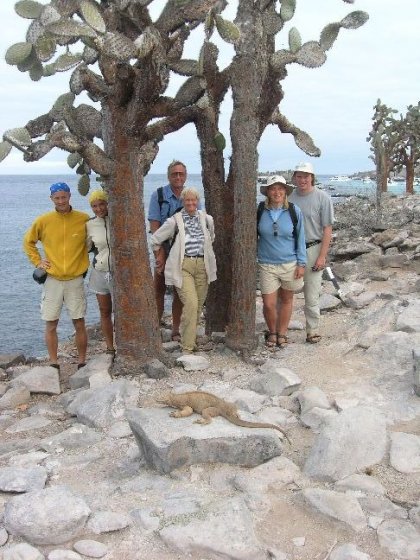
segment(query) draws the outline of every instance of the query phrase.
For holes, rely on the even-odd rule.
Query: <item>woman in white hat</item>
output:
[[[101,328],[106,344],[108,354],[115,355],[113,330],[112,311],[112,286],[111,263],[110,240],[110,232],[108,210],[108,194],[100,188],[92,192],[89,197],[89,202],[96,217],[90,219],[87,223],[87,245],[89,250],[94,252],[94,257],[89,282],[89,287],[90,291],[96,294],[100,315]]]
[[[257,221],[257,231],[258,235],[257,250],[260,286],[263,302],[263,313],[268,329],[266,336],[266,347],[271,348],[277,347],[284,348],[288,342],[287,332],[293,308],[293,293],[302,289],[306,262],[306,253],[303,220],[303,216],[299,209],[287,200],[294,188],[287,184],[283,176],[275,176],[267,178],[267,184],[260,186],[260,192],[266,196],[266,201],[259,206]]]

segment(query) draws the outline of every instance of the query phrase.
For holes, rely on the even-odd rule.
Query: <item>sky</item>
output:
[[[276,37],[276,49],[287,48],[288,32],[291,27],[297,27],[304,42],[317,39],[325,24],[341,20],[350,11],[363,10],[369,14],[369,21],[357,30],[342,29],[323,66],[316,69],[310,69],[294,64],[288,66],[288,77],[281,82],[285,94],[279,109],[293,123],[310,134],[321,151],[321,158],[310,158],[295,146],[292,136],[281,134],[276,127],[267,127],[259,144],[259,171],[293,168],[300,161],[311,161],[318,174],[346,174],[373,169],[367,137],[372,123],[373,108],[378,98],[387,105],[403,113],[409,104],[416,104],[420,99],[420,0],[356,0],[352,5],[339,0],[298,0],[295,16]],[[19,72],[16,67],[7,65],[3,56],[10,45],[24,40],[26,30],[30,20],[21,19],[14,11],[15,0],[0,0],[1,31],[0,36],[0,132],[25,125],[29,120],[48,111],[58,96],[68,90],[68,81],[71,71],[32,82],[28,74]],[[201,167],[198,144],[193,125],[189,125],[180,131],[167,137],[160,145],[159,153],[151,169],[151,173],[165,173],[168,163],[175,158],[184,161],[190,173],[201,173]],[[67,153],[57,149],[38,162],[29,164],[24,162],[21,153],[14,149],[0,165],[0,174],[72,174],[66,163]],[[227,166],[230,153],[229,126],[231,103],[229,98],[222,107],[220,129],[227,139],[225,154]],[[198,31],[186,45],[185,58],[196,58],[202,39],[202,32]],[[229,61],[234,49],[214,36],[220,50],[220,66],[224,67]],[[230,0],[222,16],[234,20],[238,1]],[[155,18],[164,4],[164,0],[154,0],[149,6]],[[167,93],[173,95],[180,83],[179,79],[173,82]],[[85,97],[79,96],[75,103],[87,102]]]

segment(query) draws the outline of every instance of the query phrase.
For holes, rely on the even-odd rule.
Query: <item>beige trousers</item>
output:
[[[186,257],[183,261],[182,270],[182,274],[183,280],[181,288],[176,288],[183,305],[180,328],[182,350],[188,352],[192,352],[196,346],[196,334],[197,326],[206,297],[208,290],[207,276],[204,263],[204,259],[199,257],[191,258]]]
[[[322,271],[312,271],[312,267],[318,257],[320,248],[320,244],[318,244],[307,248],[307,262],[304,277],[304,293],[305,303],[304,310],[306,321],[306,329],[307,335],[319,334],[319,327],[321,314],[320,311],[320,297],[322,289]]]

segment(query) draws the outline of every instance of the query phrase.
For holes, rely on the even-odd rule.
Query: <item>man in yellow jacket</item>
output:
[[[36,218],[24,237],[24,250],[33,265],[46,271],[47,275],[43,291],[41,305],[41,317],[46,323],[45,338],[51,366],[59,370],[58,357],[58,345],[57,326],[64,302],[76,330],[75,339],[78,355],[78,368],[85,366],[87,346],[87,335],[84,318],[86,310],[86,297],[84,287],[84,276],[89,266],[89,262],[86,244],[86,223],[89,218],[88,214],[74,210],[70,204],[71,191],[67,183],[54,183],[50,188],[50,197],[55,209]],[[42,257],[37,246],[38,242],[42,242],[44,257]]]

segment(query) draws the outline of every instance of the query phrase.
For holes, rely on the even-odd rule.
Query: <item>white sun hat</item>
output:
[[[286,180],[283,176],[279,175],[275,175],[267,177],[267,180],[266,184],[260,186],[260,192],[265,196],[267,196],[267,188],[275,184],[279,184],[285,187],[286,189],[286,194],[289,195],[294,191],[293,186],[289,185],[288,185]]]
[[[295,167],[294,172],[294,173],[299,172],[303,172],[308,173],[313,175],[315,174],[314,171],[312,164],[308,162],[301,162]]]

